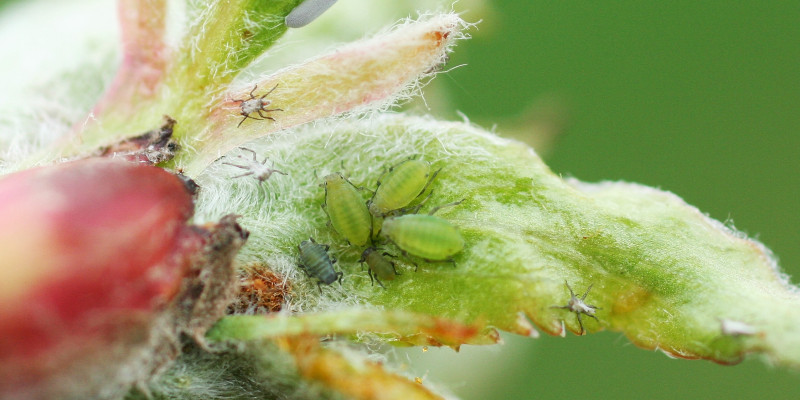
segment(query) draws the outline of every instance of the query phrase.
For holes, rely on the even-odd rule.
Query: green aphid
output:
[[[325,200],[323,206],[335,230],[351,244],[359,246],[365,245],[371,236],[372,228],[372,217],[367,208],[366,204],[354,185],[339,173],[329,174],[324,178]]]
[[[452,256],[464,249],[464,241],[456,227],[447,220],[431,215],[443,207],[460,204],[459,202],[437,207],[427,215],[419,214],[412,214],[387,218],[383,223],[381,234],[389,239],[405,253],[428,260],[437,261],[451,260]]]
[[[431,167],[429,163],[413,159],[409,159],[391,168],[386,175],[379,179],[377,188],[372,198],[369,202],[369,210],[371,214],[377,217],[385,216],[393,211],[398,210],[408,205],[427,189],[440,170],[435,171],[431,176]]]
[[[317,280],[318,288],[322,284],[329,285],[336,281],[341,279],[343,273],[334,270],[333,265],[337,260],[331,259],[328,253],[329,246],[316,243],[312,237],[308,241],[303,241],[298,245],[299,255],[299,266],[307,275]]]
[[[378,281],[379,285],[385,289],[385,287],[381,281],[381,279],[386,280],[394,280],[396,275],[401,275],[396,270],[394,263],[386,258],[385,256],[390,256],[390,254],[386,252],[381,253],[379,249],[373,247],[369,247],[363,252],[359,262],[362,263],[366,263],[368,267],[368,273],[374,285],[373,279]]]

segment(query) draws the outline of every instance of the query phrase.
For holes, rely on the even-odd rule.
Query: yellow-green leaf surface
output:
[[[222,319],[208,332],[207,337],[212,340],[232,340],[249,341],[282,337],[303,336],[348,335],[356,339],[359,333],[373,333],[384,341],[404,345],[448,345],[457,348],[462,344],[494,344],[499,342],[499,336],[494,330],[487,330],[482,326],[468,326],[444,319],[422,314],[387,310],[366,310],[354,308],[346,310],[304,314],[297,316],[277,314],[267,316],[255,315],[246,315],[230,316]]]
[[[584,315],[583,322],[588,333],[606,329],[623,332],[636,344],[686,358],[705,358],[724,363],[738,362],[746,352],[762,352],[775,362],[797,366],[800,361],[799,300],[797,292],[780,273],[766,248],[698,212],[673,194],[634,184],[620,183],[587,184],[554,176],[530,148],[462,123],[439,122],[423,118],[387,115],[362,121],[345,121],[287,132],[247,146],[289,175],[276,175],[261,185],[251,177],[231,178],[241,171],[216,162],[197,180],[204,188],[198,201],[200,218],[212,218],[232,211],[242,215],[241,222],[253,234],[239,259],[267,265],[290,281],[294,289],[287,309],[297,313],[369,306],[379,310],[411,312],[464,323],[531,335],[528,319],[542,330],[554,335],[580,331],[575,315],[559,307],[571,300],[565,282],[580,296],[593,284],[585,303],[596,305],[598,322]],[[345,173],[355,185],[373,188],[382,171],[412,155],[443,169],[431,186],[433,193],[420,213],[435,206],[463,199],[460,205],[443,209],[436,214],[457,226],[467,245],[455,258],[455,264],[418,261],[419,271],[400,257],[399,275],[384,288],[373,284],[357,261],[364,248],[350,246],[326,224],[321,177],[336,170]],[[297,268],[297,244],[310,237],[329,246],[344,274],[343,283],[319,288]],[[391,244],[382,244],[390,253],[399,253]],[[342,327],[330,324],[331,334]]]

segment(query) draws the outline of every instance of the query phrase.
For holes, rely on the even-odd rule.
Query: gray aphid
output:
[[[308,24],[314,20],[334,4],[337,0],[306,0],[290,12],[285,19],[285,24],[291,28],[299,28]]]

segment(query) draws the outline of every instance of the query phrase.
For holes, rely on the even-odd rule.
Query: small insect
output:
[[[599,319],[594,315],[597,309],[601,309],[596,306],[588,304],[584,302],[593,285],[591,283],[581,298],[576,297],[573,291],[566,281],[564,282],[569,290],[571,297],[566,306],[550,306],[553,308],[565,309],[575,313],[581,330],[579,335],[583,335],[585,332],[581,317],[582,313],[594,319],[599,322]]]
[[[287,175],[287,173],[274,169],[274,162],[272,162],[270,167],[266,166],[267,159],[265,158],[263,162],[258,162],[256,152],[248,148],[240,147],[240,149],[252,153],[252,160],[243,159],[247,162],[247,165],[242,165],[226,162],[221,163],[246,170],[248,171],[243,174],[232,177],[237,178],[253,175],[255,179],[259,181],[259,185],[270,178],[273,173],[278,173],[283,175]]]
[[[463,250],[464,241],[456,227],[446,220],[432,215],[441,208],[460,204],[463,200],[434,208],[429,214],[410,214],[397,217],[389,217],[383,223],[381,234],[386,237],[396,245],[405,253],[422,258],[426,260],[443,261],[448,260],[452,261],[452,256]]]
[[[395,264],[384,256],[392,256],[386,252],[381,253],[377,248],[370,247],[363,252],[359,262],[362,263],[366,263],[368,267],[368,273],[371,279],[371,281],[374,285],[373,279],[377,281],[381,287],[386,288],[380,280],[394,280],[395,275],[402,275],[396,271]]]
[[[299,266],[308,276],[316,279],[321,293],[321,284],[329,285],[336,281],[341,279],[343,273],[334,270],[333,265],[337,260],[331,259],[328,253],[329,246],[316,243],[312,237],[308,241],[303,241],[298,245],[299,255]]]
[[[244,117],[237,126],[238,128],[248,118],[256,120],[264,120],[268,119],[274,121],[275,119],[263,113],[265,112],[282,111],[284,110],[278,108],[274,109],[267,109],[266,107],[270,105],[272,101],[264,99],[277,88],[277,84],[270,90],[260,97],[255,97],[254,93],[258,86],[257,83],[248,95],[250,95],[250,99],[241,99],[233,100],[234,103],[240,104],[240,114]],[[256,113],[262,118],[257,118],[250,115]]]
[[[334,4],[337,0],[306,0],[298,6],[293,9],[285,18],[285,24],[291,28],[299,28],[308,24],[318,17]]]
[[[328,215],[335,230],[340,234],[351,244],[362,246],[366,244],[372,233],[372,218],[363,199],[353,184],[339,173],[335,173],[325,176],[323,185],[325,189],[325,201],[322,206]]]
[[[437,170],[431,175],[430,164],[421,160],[409,159],[391,168],[386,175],[379,179],[377,188],[369,203],[369,210],[375,217],[382,217],[392,212],[408,205],[424,192],[441,170]]]

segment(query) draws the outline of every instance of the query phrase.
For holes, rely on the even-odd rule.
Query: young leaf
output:
[[[553,308],[571,300],[565,281],[581,296],[593,284],[584,302],[597,306],[596,321],[583,315],[583,325],[588,333],[606,329],[624,332],[635,344],[685,358],[704,358],[723,363],[738,362],[746,352],[762,352],[776,363],[800,365],[798,294],[779,272],[768,250],[686,204],[675,195],[639,185],[624,183],[584,184],[574,180],[564,180],[552,173],[529,148],[461,123],[444,123],[422,118],[386,116],[367,121],[345,122],[279,135],[249,146],[289,175],[272,178],[261,187],[254,181],[228,179],[234,172],[217,163],[199,180],[204,189],[199,203],[202,215],[215,216],[235,208],[245,226],[254,233],[241,259],[265,263],[290,280],[296,292],[291,306],[294,311],[323,310],[355,304],[368,304],[521,333],[530,334],[530,327],[523,315],[549,334],[564,334],[564,327],[581,333],[577,317],[568,310]],[[399,257],[400,274],[383,289],[372,284],[357,262],[362,249],[351,247],[326,225],[320,176],[343,169],[353,183],[371,188],[384,170],[413,155],[442,170],[431,186],[433,192],[420,212],[426,213],[431,207],[464,199],[460,205],[441,210],[436,214],[457,226],[467,245],[455,258],[455,265]],[[329,245],[344,275],[342,286],[323,287],[321,292],[296,266],[297,243],[310,237]],[[389,244],[379,245],[398,256],[400,250]],[[420,266],[417,273],[410,261]]]
[[[176,136],[188,142],[187,150],[178,156],[175,164],[182,165],[187,174],[193,177],[221,154],[225,154],[240,144],[276,131],[320,119],[347,113],[354,114],[370,110],[385,108],[395,103],[407,88],[420,84],[421,77],[428,76],[431,69],[443,61],[466,23],[454,14],[442,14],[428,19],[401,25],[391,32],[345,46],[331,53],[280,71],[258,82],[258,91],[252,95],[259,98],[275,87],[266,99],[270,101],[269,109],[280,108],[263,116],[251,115],[256,118],[271,117],[275,120],[243,120],[241,100],[249,99],[253,86],[232,91],[212,107],[208,119],[211,125],[200,131],[184,130],[176,132]]]
[[[493,344],[499,342],[499,335],[493,330],[481,331],[482,326],[468,326],[451,321],[426,315],[397,311],[356,309],[345,310],[295,316],[279,315],[266,316],[256,315],[246,315],[228,316],[219,321],[207,334],[208,340],[233,340],[248,341],[289,336],[322,336],[330,334],[351,335],[366,332],[375,332],[385,340],[408,345],[449,345],[457,349],[461,344]]]

